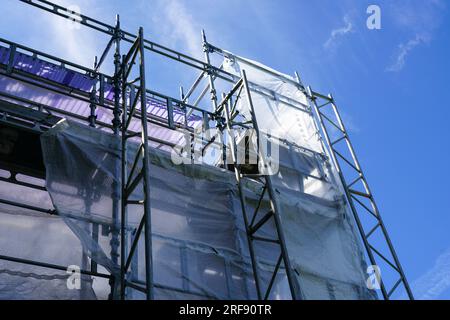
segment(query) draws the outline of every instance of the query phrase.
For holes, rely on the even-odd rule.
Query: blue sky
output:
[[[416,0],[376,1],[354,0],[286,1],[252,0],[247,1],[227,0],[94,1],[84,0],[56,1],[65,5],[79,5],[82,13],[113,24],[116,12],[121,14],[123,28],[135,32],[139,26],[144,26],[146,38],[198,57],[202,58],[200,30],[204,28],[211,43],[246,57],[257,60],[290,75],[297,69],[305,83],[324,93],[332,92],[341,110],[355,147],[392,239],[417,298],[450,299],[450,195],[449,190],[450,172],[446,167],[450,162],[449,126],[450,112],[446,95],[450,90],[450,31],[449,3],[443,0]],[[14,0],[4,0],[2,4],[1,37],[14,41],[91,66],[95,55],[100,55],[109,38],[84,29],[76,30],[68,29],[65,21]],[[177,85],[159,65],[161,59],[151,55],[148,74],[150,87],[177,96]],[[366,27],[367,7],[371,4],[380,5],[382,17],[381,30],[370,30]],[[172,67],[166,62],[165,66],[178,72],[180,82],[187,86],[194,76],[181,67]],[[107,65],[105,71],[112,67]]]

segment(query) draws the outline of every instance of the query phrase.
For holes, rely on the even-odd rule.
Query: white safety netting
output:
[[[87,255],[83,254],[83,249],[79,240],[60,217],[52,216],[29,209],[21,208],[2,202],[0,206],[0,255],[66,267],[73,266],[87,267]],[[92,299],[98,297],[107,298],[107,291],[104,295],[99,291],[95,295],[92,286],[97,282],[101,284],[101,280],[83,276],[79,278],[81,282],[78,290],[71,290],[67,287],[69,275],[66,270],[58,270],[0,259],[0,299]],[[47,192],[29,188],[5,182],[0,182],[0,195],[1,199],[41,208],[53,208]]]
[[[250,83],[252,101],[260,130],[271,135],[270,142],[277,145],[279,165],[273,179],[281,207],[281,218],[289,255],[305,299],[374,299],[376,294],[365,286],[366,266],[359,241],[335,171],[326,156],[305,95],[291,78],[252,61],[227,53],[223,69],[238,76],[245,70]],[[93,263],[98,263],[98,271],[118,277],[120,256],[119,228],[120,224],[121,148],[120,137],[70,121],[63,121],[41,136],[48,192],[0,182],[0,198],[43,208],[55,208],[58,215],[52,216],[0,202],[0,241],[1,255],[65,266],[74,265],[89,271]],[[174,165],[169,153],[155,148],[150,149],[150,181],[153,265],[156,299],[255,299],[256,295],[241,207],[234,172],[206,165]],[[0,299],[105,299],[111,290],[108,280],[83,275],[79,291],[67,287],[67,272],[0,259]],[[278,246],[258,242],[256,249],[259,270],[264,284],[268,283],[279,254]],[[144,236],[141,236],[130,270],[129,280],[142,285],[145,278]],[[127,242],[128,249],[144,212],[141,205],[128,205]],[[254,212],[262,186],[254,181],[244,180],[248,214]],[[282,268],[269,298],[290,299],[289,288]],[[241,116],[250,120],[250,110],[244,95],[238,105]],[[275,238],[275,227],[269,222],[259,232],[259,236]],[[129,288],[126,298],[139,299],[145,296],[140,292]],[[135,200],[143,199],[142,185],[130,197]],[[127,151],[131,163],[138,145],[130,145]],[[267,197],[262,203],[262,212],[270,210]],[[19,82],[18,92],[29,90]]]
[[[306,96],[300,89],[295,80],[291,77],[274,70],[257,62],[234,55],[230,53],[225,53],[225,58],[223,64],[224,70],[239,77],[245,72],[248,80],[259,130],[263,132],[269,133],[278,138],[283,139],[302,147],[318,152],[323,152],[319,134],[312,118],[311,113]],[[238,103],[238,109],[243,116],[250,120],[250,108],[245,93]]]
[[[241,209],[233,173],[225,170],[204,165],[173,165],[169,154],[152,148],[150,168],[154,274],[156,299],[203,299],[207,298],[230,299],[247,299],[256,297]],[[288,251],[306,299],[360,299],[374,297],[365,286],[364,263],[358,241],[346,211],[343,199],[330,179],[315,178],[317,192],[305,193],[304,177],[309,173],[329,170],[322,160],[301,151],[289,153],[292,162],[285,167],[297,173],[298,181],[285,183],[286,179],[278,179],[277,186],[283,212],[283,226],[287,241]],[[119,150],[117,137],[71,122],[65,121],[41,136],[47,173],[47,187],[56,210],[81,241],[89,257],[103,266],[113,274],[117,274],[118,243],[113,239],[119,235],[113,228],[120,223],[114,215],[115,187],[120,184]],[[256,248],[262,277],[268,282],[279,252],[277,246],[262,244]],[[131,267],[132,279],[137,283],[144,281],[144,237],[140,239],[136,257]],[[291,297],[283,270],[276,280],[271,297],[281,299]],[[130,237],[138,225],[144,209],[136,204],[128,209],[128,228]],[[256,182],[246,181],[245,187],[248,198],[248,212],[254,212],[260,187]],[[274,226],[269,223],[262,228],[261,236],[274,237]],[[132,290],[128,292],[128,298],[142,298],[142,293]],[[131,198],[142,199],[142,190],[138,187]],[[94,236],[93,227],[97,224],[103,225],[100,234]],[[130,146],[129,151],[131,159],[137,146]],[[263,201],[263,209],[269,207],[268,201]]]

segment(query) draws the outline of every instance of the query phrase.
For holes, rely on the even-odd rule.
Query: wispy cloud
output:
[[[386,71],[393,72],[397,72],[401,71],[404,67],[406,63],[406,59],[408,55],[413,49],[422,44],[429,42],[430,37],[425,34],[417,34],[414,38],[405,43],[400,44],[398,47],[397,53],[395,54],[394,61],[391,65],[386,68]]]
[[[442,19],[442,12],[446,5],[442,0],[424,0],[420,2],[414,2],[410,0],[392,3],[389,11],[392,15],[393,21],[399,28],[413,34],[410,39],[399,44],[394,54],[393,60],[390,65],[385,70],[389,72],[399,72],[405,67],[408,55],[415,49],[420,46],[431,42],[432,40],[434,31],[440,26]]]
[[[450,288],[450,248],[449,248],[437,258],[433,267],[427,271],[427,272],[412,283],[412,288],[416,299],[429,300],[439,298],[441,294]]]
[[[163,22],[161,30],[166,38],[166,40],[169,39],[169,45],[176,47],[181,47],[186,48],[189,54],[196,57],[201,57],[202,52],[201,41],[201,31],[202,27],[195,22],[195,20],[187,7],[185,2],[177,0],[171,0],[167,1],[163,1],[165,5],[161,6],[162,12],[162,16],[157,20]]]
[[[344,25],[338,28],[332,30],[330,35],[328,39],[322,46],[326,49],[332,49],[336,48],[336,47],[340,41],[341,38],[350,33],[355,29],[352,28],[354,28],[352,23],[348,15],[345,15],[343,19]]]
[[[76,63],[88,66],[92,66],[95,55],[99,55],[103,49],[103,44],[99,39],[98,33],[81,26],[77,21],[76,15],[72,15],[73,21],[50,14],[46,13],[39,17],[42,21],[43,25],[47,25],[49,30],[49,35],[46,39],[46,47],[51,48],[56,54]],[[79,0],[75,6],[73,0],[62,0],[57,3],[63,6],[78,13],[88,14],[82,10],[90,9],[92,15],[100,19],[98,16],[97,7],[92,0]]]

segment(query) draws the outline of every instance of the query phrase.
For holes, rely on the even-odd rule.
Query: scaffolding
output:
[[[244,70],[240,76],[211,63],[211,54],[238,60],[242,58],[208,43],[204,31],[202,35],[205,60],[199,60],[146,39],[142,28],[135,34],[122,30],[118,15],[114,26],[80,14],[78,23],[110,37],[108,44],[92,68],[87,68],[4,39],[0,39],[1,76],[24,84],[43,89],[51,93],[88,104],[89,110],[59,108],[10,92],[0,91],[2,122],[39,134],[46,131],[65,118],[73,119],[100,130],[112,132],[121,142],[121,158],[114,168],[115,174],[121,177],[121,183],[115,183],[112,198],[112,225],[93,218],[92,238],[98,241],[100,228],[110,230],[111,260],[121,268],[118,273],[98,271],[98,263],[84,255],[80,274],[107,279],[111,288],[109,299],[127,299],[127,287],[142,292],[147,299],[155,299],[154,288],[165,287],[155,282],[153,274],[152,229],[150,197],[151,187],[149,160],[149,143],[174,147],[173,141],[156,136],[151,126],[162,128],[167,132],[181,132],[191,144],[195,137],[193,122],[198,123],[205,130],[215,127],[221,132],[228,132],[232,160],[221,165],[234,171],[238,187],[257,299],[269,299],[274,282],[282,267],[285,271],[291,299],[304,299],[303,289],[291,264],[280,215],[281,207],[271,175],[260,169],[267,167],[261,154],[256,157],[261,162],[252,171],[238,163],[236,152],[238,143],[232,129],[236,127],[255,130],[257,145],[263,134],[258,127],[257,112],[253,106],[252,96],[256,94],[273,99],[274,93],[262,86],[248,80]],[[261,65],[245,60],[253,68],[279,77],[302,92],[307,97],[307,105],[301,104],[278,92],[276,99],[293,108],[300,108],[312,116],[323,148],[323,153],[291,141],[290,145],[330,162],[336,170],[343,189],[348,207],[353,215],[368,259],[372,265],[386,264],[390,270],[383,269],[383,278],[380,282],[381,298],[388,299],[402,287],[410,300],[414,298],[349,137],[332,96],[319,93],[304,85],[296,72],[296,80],[281,75]],[[176,98],[150,90],[146,87],[145,56],[151,52],[201,72],[187,92]],[[259,276],[257,255],[254,250],[255,242],[270,242],[280,250],[267,282]],[[16,168],[8,162],[9,177],[0,177],[0,181],[45,191],[45,186],[18,179],[17,174],[24,174],[41,179],[45,178],[45,168],[41,165]],[[22,67],[22,62],[32,56],[37,70],[47,63],[59,67],[65,72],[75,71],[80,79],[53,78]],[[72,19],[75,12],[46,0],[20,0],[24,3],[66,19]],[[242,184],[243,179],[254,180],[261,188],[258,205],[251,216],[247,215],[246,192]],[[140,237],[144,237],[145,281],[134,279],[131,273]],[[0,260],[63,271],[68,270],[65,266],[2,254]],[[55,208],[44,208],[0,198],[0,203],[50,215],[59,215]],[[143,214],[137,229],[129,230],[128,220],[128,206],[142,206]],[[276,228],[275,238],[264,238],[255,233],[271,220]],[[99,71],[113,49],[114,73],[112,77]],[[238,101],[247,105],[252,119],[241,122],[236,106]],[[218,100],[217,80],[228,84],[229,90]],[[210,92],[211,110],[199,107],[200,101]],[[202,153],[217,142],[209,137],[202,140]],[[265,196],[270,203],[270,211],[261,213],[260,205]],[[143,188],[143,198],[135,200],[130,197],[136,188]],[[129,148],[130,140],[138,143],[138,149]],[[201,88],[193,104],[188,103]],[[123,54],[123,44],[127,44],[130,48]],[[83,190],[93,197],[94,190]],[[184,292],[189,292],[189,286],[183,284]],[[203,90],[200,86],[206,78],[207,83]],[[385,283],[385,279],[396,279],[390,284]],[[215,298],[205,292],[203,298]],[[193,148],[189,155],[195,160]],[[228,158],[224,150],[223,159]]]

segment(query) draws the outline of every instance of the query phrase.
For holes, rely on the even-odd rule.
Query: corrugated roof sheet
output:
[[[66,86],[75,89],[90,93],[96,81],[88,75],[67,68],[62,65],[58,65],[21,52],[16,51],[13,63],[13,68]],[[0,75],[0,91],[25,99],[68,112],[88,117],[90,113],[90,105],[86,102],[66,95],[55,93],[31,84],[13,79],[5,75]],[[165,100],[147,96],[147,112],[159,118],[163,121],[168,118],[167,105]],[[174,143],[180,140],[181,133],[161,127],[149,126],[149,134],[154,137],[162,140]],[[111,123],[113,115],[111,110],[104,108],[97,108],[97,119],[102,122],[107,123]],[[4,65],[8,65],[10,57],[10,49],[0,45],[0,63]],[[174,122],[181,124],[185,124],[185,113],[177,108],[174,108]],[[105,100],[114,101],[114,92],[113,87],[110,83],[105,83]],[[196,115],[190,115],[186,124],[193,128],[201,124],[202,118]],[[130,126],[130,130],[139,130],[141,122],[137,119],[131,122]],[[140,110],[140,103],[136,107]]]

